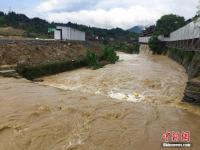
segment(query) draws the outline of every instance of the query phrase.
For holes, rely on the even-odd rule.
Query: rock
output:
[[[32,81],[37,82],[43,82],[45,80],[41,79],[35,79]]]
[[[68,46],[72,46],[72,42],[71,44],[69,41]]]

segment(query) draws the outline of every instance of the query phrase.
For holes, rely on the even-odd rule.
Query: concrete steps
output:
[[[15,65],[0,65],[0,71],[3,70],[9,70],[16,69],[17,65],[13,64]]]
[[[17,73],[16,69],[16,65],[2,65],[4,66],[0,66],[0,76],[8,77],[21,78],[19,74]]]

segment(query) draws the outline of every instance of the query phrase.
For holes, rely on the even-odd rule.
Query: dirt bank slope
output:
[[[97,54],[100,53],[101,47],[99,43],[89,42],[69,42],[51,41],[29,40],[0,40],[0,65],[24,64],[36,65],[38,64],[51,62],[58,61],[66,61],[77,60],[83,58],[86,54],[86,52],[88,49],[97,53]]]

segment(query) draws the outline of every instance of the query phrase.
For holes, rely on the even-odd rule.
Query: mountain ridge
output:
[[[135,26],[127,30],[133,33],[137,33],[138,34],[142,33],[142,32],[145,28],[145,26],[140,25],[136,25],[138,26]]]

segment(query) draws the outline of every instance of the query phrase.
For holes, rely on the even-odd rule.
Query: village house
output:
[[[81,41],[85,41],[85,32],[80,31],[76,29],[70,28],[72,27],[57,26],[55,30],[54,31],[54,39],[57,40],[64,40],[62,41],[68,40]]]

